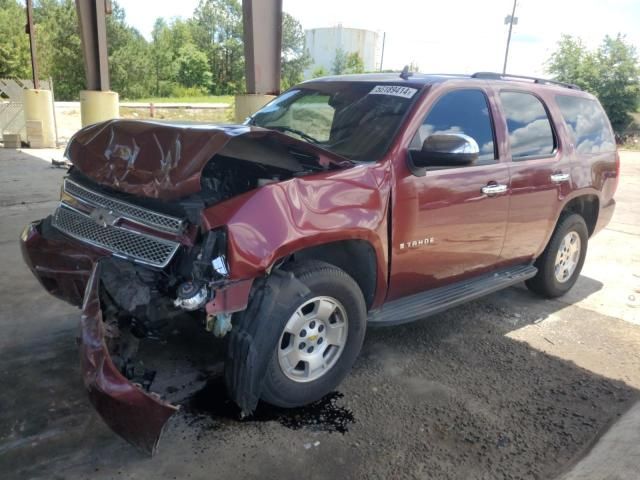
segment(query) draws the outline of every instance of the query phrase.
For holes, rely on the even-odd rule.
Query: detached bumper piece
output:
[[[116,433],[133,445],[149,454],[154,454],[166,422],[179,408],[151,394],[145,392],[139,387],[133,384],[122,375],[111,360],[105,341],[105,330],[99,296],[100,284],[99,276],[100,262],[96,262],[87,285],[82,309],[80,347],[81,363],[84,384],[88,391],[90,400],[107,425]]]
[[[153,454],[167,420],[175,413],[177,407],[145,392],[125,378],[111,360],[105,340],[105,330],[99,295],[101,258],[110,256],[109,252],[74,242],[61,234],[51,226],[51,218],[28,225],[21,234],[21,246],[24,259],[36,277],[51,294],[82,308],[80,342],[81,365],[84,383],[88,391],[90,400],[107,425],[116,433],[133,445],[149,454]]]
[[[82,305],[85,288],[96,260],[102,256],[108,255],[108,252],[71,241],[51,226],[51,216],[43,220],[26,225],[22,233],[20,241],[23,259],[34,275],[47,291],[53,295],[78,307]]]

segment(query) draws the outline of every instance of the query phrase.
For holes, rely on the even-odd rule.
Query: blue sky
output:
[[[433,2],[410,0],[381,1],[377,0],[325,0],[318,2],[307,0],[283,0],[284,10],[295,16],[305,28],[323,27],[341,24],[346,27],[364,28],[386,33],[385,68],[399,68],[411,62],[418,64],[422,72],[470,73],[476,71],[501,71],[507,32],[503,17],[511,12],[512,0],[448,0],[444,2]],[[544,75],[544,62],[562,33],[580,36],[591,47],[596,46],[606,34],[614,35],[620,31],[640,50],[640,0],[519,0],[516,15],[520,20],[514,28],[508,71],[519,74]],[[137,0],[118,0],[127,13],[127,21],[148,38],[156,17],[189,17],[198,4],[198,0],[156,0],[152,2]]]

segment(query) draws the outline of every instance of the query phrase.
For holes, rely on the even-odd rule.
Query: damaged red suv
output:
[[[329,77],[305,82],[284,93],[240,125],[226,126],[122,120],[112,120],[83,128],[70,141],[66,154],[72,165],[63,185],[59,207],[51,216],[26,226],[21,239],[25,262],[50,293],[82,308],[81,351],[83,378],[93,404],[113,430],[142,448],[153,451],[163,426],[177,408],[133,379],[131,369],[138,339],[162,333],[166,318],[188,310],[185,321],[200,322],[203,335],[226,336],[225,380],[229,394],[246,415],[253,411],[259,400],[290,408],[315,401],[334,389],[349,372],[360,350],[368,325],[391,325],[416,320],[525,280],[530,289],[548,298],[564,294],[576,282],[585,258],[588,239],[611,220],[620,162],[608,121],[597,99],[573,86],[539,79],[483,73],[467,76],[433,76],[402,73]]]

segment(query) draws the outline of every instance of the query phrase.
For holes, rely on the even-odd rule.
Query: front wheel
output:
[[[287,408],[300,406],[318,400],[337,387],[350,370],[360,351],[365,334],[367,317],[364,298],[356,282],[342,270],[330,264],[314,261],[293,265],[290,270],[298,280],[305,284],[310,292],[303,298],[298,299],[291,305],[289,318],[280,319],[281,331],[280,338],[267,368],[261,398],[270,404]]]
[[[554,298],[562,295],[572,288],[580,274],[586,255],[588,239],[588,229],[582,216],[578,214],[570,214],[561,218],[544,252],[536,261],[535,265],[538,269],[536,276],[526,281],[527,288],[547,298]]]

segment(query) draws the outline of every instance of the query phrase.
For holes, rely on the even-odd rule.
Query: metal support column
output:
[[[27,23],[25,28],[26,32],[29,36],[30,50],[32,70],[32,74],[34,89],[40,89],[39,80],[39,75],[38,71],[37,58],[35,36],[33,20],[33,13],[32,0],[27,0],[26,4],[27,18]]]
[[[106,15],[110,14],[112,10],[111,0],[76,0],[76,3],[84,61],[86,80],[86,89],[80,92],[81,121],[83,126],[118,117],[119,113],[119,99],[117,93],[110,91],[106,23]]]
[[[243,14],[246,89],[246,94],[235,96],[235,116],[237,123],[241,122],[271,100],[280,92],[282,25],[282,0],[242,0]]]
[[[281,48],[282,38],[282,0],[242,0],[243,14],[246,85],[248,94],[277,95],[280,91]]]
[[[108,63],[108,57],[106,31],[106,14],[111,13],[111,0],[76,0],[76,7],[78,15],[85,70],[87,90],[94,90],[109,91],[110,87]]]

